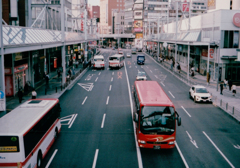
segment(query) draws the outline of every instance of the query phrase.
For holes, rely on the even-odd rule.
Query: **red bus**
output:
[[[33,99],[27,101],[16,108],[7,114],[0,118],[0,167],[9,168],[28,168],[33,167],[37,168],[41,167],[42,160],[46,155],[61,130],[60,115],[61,108],[58,99]]]
[[[145,148],[162,149],[173,148],[175,147],[176,131],[176,124],[181,125],[181,118],[176,111],[173,103],[166,94],[159,84],[155,81],[135,81],[134,88],[134,95],[136,110],[135,114],[134,119],[136,126],[136,134],[139,147]]]

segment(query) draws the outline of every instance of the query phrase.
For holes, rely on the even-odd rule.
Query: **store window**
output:
[[[239,46],[239,31],[224,31],[224,36],[223,38],[224,44],[223,48],[238,48]]]

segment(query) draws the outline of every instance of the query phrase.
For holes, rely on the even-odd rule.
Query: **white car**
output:
[[[138,73],[136,77],[136,79],[137,81],[142,80],[147,80],[146,73],[141,71],[138,71]]]
[[[131,53],[127,53],[126,56],[127,57],[131,57]]]
[[[190,88],[189,93],[189,97],[195,101],[193,102],[212,102],[212,96],[207,90],[204,86],[198,85],[194,85]]]

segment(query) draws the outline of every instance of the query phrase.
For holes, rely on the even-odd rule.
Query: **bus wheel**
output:
[[[40,168],[42,163],[42,155],[41,151],[38,152],[37,161],[37,168]]]
[[[58,135],[58,129],[56,127],[54,135],[54,139],[57,139]]]

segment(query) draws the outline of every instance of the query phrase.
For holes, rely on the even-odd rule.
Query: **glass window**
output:
[[[143,134],[168,134],[168,135],[173,133],[175,129],[175,114],[174,109],[173,107],[163,106],[143,106],[140,120],[140,129]]]
[[[224,41],[223,39],[224,43],[224,48],[238,48],[239,44],[239,31],[224,31]]]

